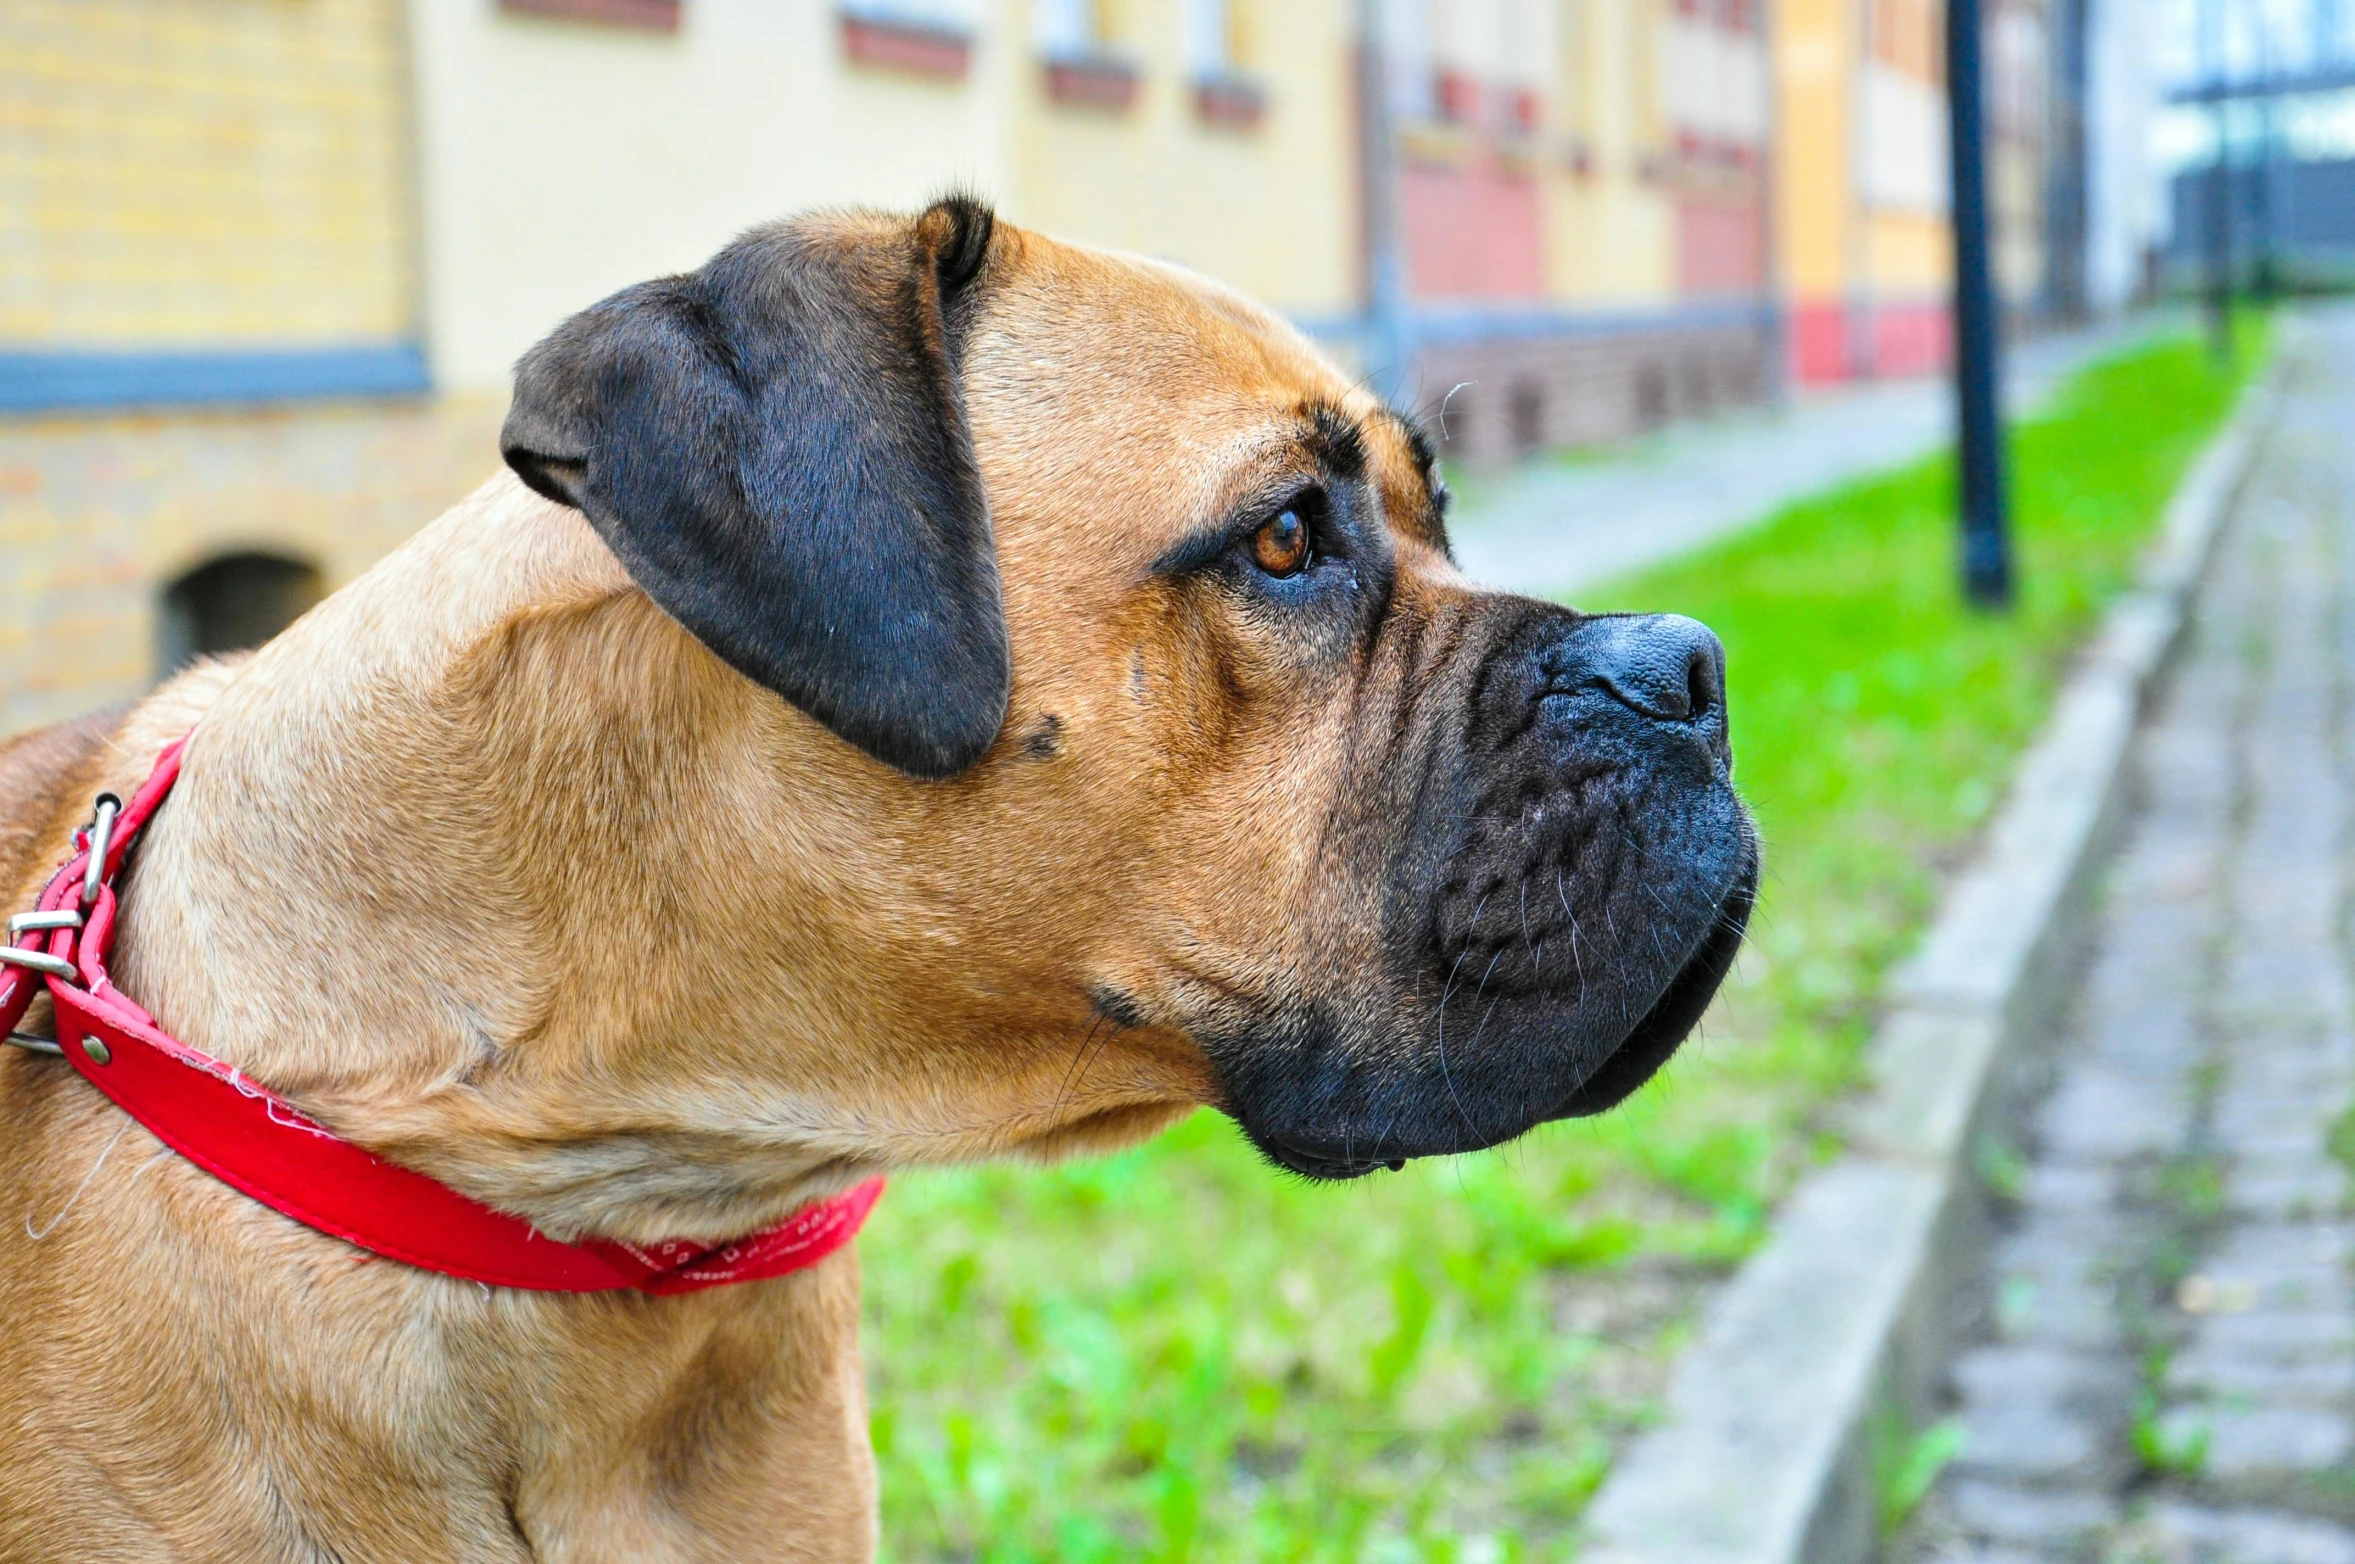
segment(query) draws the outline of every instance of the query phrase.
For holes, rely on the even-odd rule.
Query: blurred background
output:
[[[886,1553],[900,1559],[1508,1560],[1568,1555],[1586,1502],[1643,1427],[1710,1294],[1756,1247],[1793,1182],[1837,1153],[1888,967],[1908,949],[2179,480],[2265,362],[2260,314],[2203,339],[2177,298],[2335,288],[2355,277],[2355,4],[2347,0],[1981,0],[1992,271],[2014,371],[2010,476],[2022,587],[2008,614],[1969,611],[1954,588],[1948,107],[1941,0],[0,0],[0,737],[137,694],[193,655],[259,643],[491,475],[511,364],[562,317],[635,280],[696,265],[742,228],[816,205],[914,206],[961,186],[1021,225],[1176,259],[1258,295],[1431,424],[1443,445],[1465,567],[1494,584],[1705,617],[1727,641],[1744,789],[1766,838],[1767,881],[1747,954],[1708,1020],[1662,1080],[1604,1119],[1550,1127],[1501,1155],[1435,1163],[1336,1191],[1275,1177],[1215,1114],[1116,1159],[901,1178],[861,1246]],[[1960,1447],[1934,1429],[1897,1464],[1900,1522]],[[2172,1471],[2161,1440],[2131,1480]]]
[[[0,732],[129,695],[192,651],[250,643],[488,474],[500,400],[515,356],[564,315],[633,280],[693,265],[746,225],[818,204],[914,205],[955,183],[989,196],[1015,222],[1185,261],[1263,298],[1427,407],[1447,398],[1447,456],[1462,469],[1619,437],[1795,389],[1936,370],[1948,352],[1945,122],[1936,0],[399,0],[7,0],[0,39]],[[2166,100],[2203,68],[2294,70],[2346,87],[2340,0],[1987,0],[1991,188],[2000,297],[2020,328],[2119,310],[2194,262],[2219,115]],[[2232,128],[2249,145],[2229,197],[2239,222],[2273,224],[2311,267],[2342,264],[2355,237],[2355,121],[2340,90]],[[1387,90],[1365,100],[1369,39]]]

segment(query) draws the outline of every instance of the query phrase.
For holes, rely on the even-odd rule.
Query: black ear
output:
[[[759,230],[733,243],[698,272],[630,287],[568,321],[523,357],[501,443],[506,461],[534,490],[582,511],[651,598],[737,670],[776,691],[866,753],[919,778],[946,778],[976,763],[996,739],[1009,697],[1010,657],[988,512],[963,410],[955,362],[959,303],[990,262],[995,220],[980,203],[952,198],[911,221],[847,217]]]

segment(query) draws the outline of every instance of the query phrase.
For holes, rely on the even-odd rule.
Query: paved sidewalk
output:
[[[1751,412],[1686,426],[1590,464],[1540,458],[1507,475],[1475,483],[1476,500],[1461,507],[1450,524],[1459,557],[1471,577],[1494,586],[1545,595],[1573,591],[1687,551],[1765,519],[1792,500],[1856,477],[1905,464],[1951,441],[1951,392],[1944,378],[1925,377],[1805,394],[1777,412]],[[2007,408],[2034,411],[2079,364],[2159,326],[2158,318],[2142,318],[2125,325],[2039,339],[2010,352],[2007,361]]]
[[[1897,1556],[1922,1564],[2100,1561],[2104,1564],[2355,1564],[2355,1221],[2350,1220],[2350,1169],[2332,1154],[2333,1131],[2355,1102],[2355,1015],[2346,914],[2355,862],[2355,443],[2355,311],[2320,318],[2296,346],[2284,409],[2224,541],[2185,660],[2141,741],[2139,809],[2113,865],[2074,1019],[2055,1047],[2024,1166],[1989,1165],[2017,1198],[1994,1258],[1987,1340],[1960,1359],[1953,1377],[1965,1442]]]

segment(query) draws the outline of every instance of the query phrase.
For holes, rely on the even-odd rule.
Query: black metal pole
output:
[[[2232,240],[2233,224],[2228,112],[2230,100],[2220,89],[2212,104],[2212,127],[2215,140],[2214,157],[2207,181],[2207,295],[2211,352],[2218,363],[2228,363],[2232,355],[2231,307],[2233,288]],[[2210,86],[2221,89],[2223,72],[2222,41],[2222,0],[2201,0],[2199,42],[2203,76]]]
[[[2215,111],[2217,153],[2207,176],[2207,245],[2208,255],[2206,295],[2210,345],[2213,357],[2220,363],[2229,361],[2232,355],[2231,308],[2233,289],[2231,185],[2231,169],[2226,149],[2225,106],[2220,100]]]
[[[2251,181],[2254,266],[2251,289],[2258,301],[2271,302],[2278,292],[2278,259],[2275,248],[2274,185],[2275,93],[2267,92],[2258,96],[2254,105],[2257,122],[2257,146]],[[2262,82],[2273,75],[2270,42],[2271,28],[2261,8],[2256,18],[2256,73]]]
[[[1947,0],[1946,17],[1954,251],[1955,376],[1958,408],[1958,465],[1963,583],[1968,600],[1981,607],[2001,608],[2012,601],[2013,576],[2006,522],[1998,368],[1999,329],[1992,281],[1986,187],[1981,14],[1979,0]]]

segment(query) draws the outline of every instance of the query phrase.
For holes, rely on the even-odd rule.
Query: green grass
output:
[[[2022,601],[2009,617],[1975,616],[1955,603],[1949,464],[1935,460],[1801,503],[1746,537],[1599,594],[1585,606],[1675,609],[1710,621],[1728,645],[1739,778],[1767,841],[1767,876],[1752,948],[1707,1025],[1654,1086],[1605,1119],[1550,1127],[1503,1153],[1423,1165],[1338,1188],[1274,1174],[1213,1114],[1124,1156],[1052,1169],[989,1168],[900,1179],[866,1236],[867,1337],[887,1555],[896,1560],[1492,1560],[1562,1556],[1617,1441],[1645,1419],[1699,1288],[1753,1247],[1775,1200],[1801,1168],[1835,1149],[1824,1108],[1855,1081],[1880,975],[1908,945],[2103,603],[2120,587],[2167,494],[2226,411],[2262,328],[2238,372],[2217,372],[2192,338],[2167,339],[2090,370],[2012,444]]]

